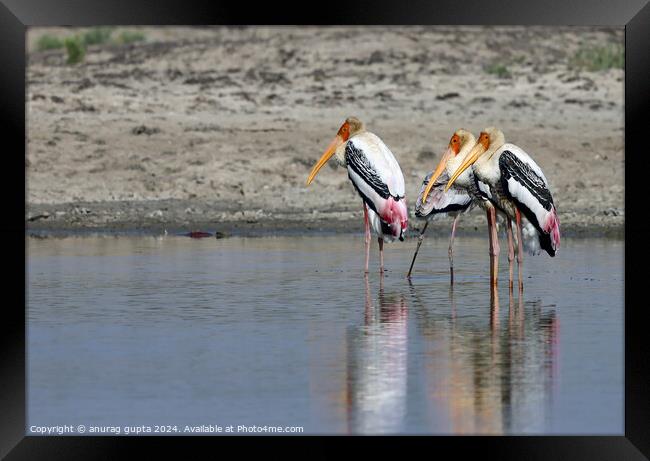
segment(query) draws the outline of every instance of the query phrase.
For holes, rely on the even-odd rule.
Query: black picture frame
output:
[[[2,313],[2,352],[0,360],[0,456],[10,459],[28,459],[115,458],[129,453],[137,446],[146,445],[147,453],[182,454],[189,446],[210,449],[217,455],[235,447],[241,455],[262,448],[267,456],[276,450],[309,458],[327,458],[341,455],[341,441],[369,452],[398,456],[408,447],[434,457],[446,448],[455,456],[469,455],[499,459],[646,459],[650,454],[650,399],[645,393],[649,383],[650,358],[644,346],[645,324],[642,317],[647,301],[643,291],[648,248],[642,244],[650,229],[643,212],[647,197],[645,172],[649,171],[650,163],[644,144],[650,112],[647,88],[650,72],[650,5],[644,0],[611,1],[564,0],[536,1],[460,0],[401,2],[284,3],[270,2],[266,4],[212,1],[189,1],[45,0],[0,0],[0,124],[2,128],[4,175],[1,182],[4,216],[0,223],[0,233],[4,242],[5,303]],[[25,291],[17,288],[25,283],[25,219],[26,193],[25,164],[18,151],[26,152],[25,68],[26,64],[25,40],[27,27],[65,25],[82,26],[111,24],[136,25],[225,24],[425,24],[502,25],[520,24],[549,25],[605,25],[625,27],[625,205],[626,209],[625,234],[625,431],[623,436],[447,437],[230,437],[38,437],[25,435]]]

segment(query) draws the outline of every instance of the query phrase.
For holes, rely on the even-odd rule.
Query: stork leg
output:
[[[496,284],[491,286],[490,291],[490,325],[492,333],[496,333],[498,331],[499,323],[499,306],[498,289]]]
[[[380,258],[380,273],[384,274],[384,266],[383,251],[383,247],[384,241],[382,237],[378,237],[379,250]]]
[[[416,249],[407,275],[407,279],[411,277],[412,270],[419,250],[423,240],[425,231],[426,231],[429,221],[426,221],[423,228],[418,237],[418,241]]]
[[[363,206],[364,212],[365,234],[365,273],[368,274],[369,272],[369,264],[370,244],[371,240],[370,231],[369,220],[368,215],[367,206],[364,202]]]
[[[452,224],[452,228],[449,246],[448,250],[448,254],[450,266],[450,282],[452,286],[454,283],[454,279],[453,256],[453,246],[456,228],[457,222],[460,216],[458,213],[454,219]]]
[[[522,227],[521,226],[521,214],[519,210],[516,210],[516,223],[518,246],[517,259],[518,267],[519,290],[523,292],[523,278],[522,274],[523,252]]]
[[[491,285],[496,287],[498,280],[498,258],[500,250],[498,240],[497,227],[496,210],[493,206],[489,210],[491,218],[491,237],[492,239],[490,256],[491,254]]]
[[[512,223],[511,218],[507,218],[507,230],[508,250],[509,272],[509,288],[511,292],[513,289],[514,252]]]
[[[494,272],[492,253],[493,255],[493,243],[492,224],[492,220],[491,211],[489,208],[486,210],[486,214],[488,225],[489,248],[490,262],[490,279],[492,282],[493,276],[493,270]]]

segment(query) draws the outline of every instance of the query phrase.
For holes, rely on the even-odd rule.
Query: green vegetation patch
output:
[[[582,47],[578,50],[570,60],[569,66],[576,69],[584,69],[590,71],[597,71],[611,69],[624,69],[624,48],[622,44],[612,44],[600,46]]]
[[[83,61],[88,46],[107,44],[116,44],[120,45],[143,41],[147,38],[142,32],[125,30],[121,31],[115,38],[113,33],[116,28],[110,27],[95,27],[81,33],[61,38],[46,34],[42,35],[36,42],[36,51],[42,51],[65,48],[67,55],[67,60],[68,64],[76,64]]]
[[[110,41],[113,32],[113,28],[107,27],[95,27],[81,34],[81,39],[85,45],[97,45],[107,43]]]
[[[510,78],[512,75],[506,66],[506,65],[499,63],[493,63],[488,65],[483,68],[488,74],[495,75],[499,78]]]
[[[118,36],[116,40],[117,43],[126,44],[137,42],[145,40],[145,36],[143,33],[135,31],[122,31]]]
[[[36,43],[36,50],[41,51],[64,48],[63,40],[57,37],[45,34],[38,39]]]
[[[84,59],[86,51],[85,45],[82,39],[78,36],[73,36],[65,38],[64,43],[67,54],[67,64],[76,64],[80,62]]]

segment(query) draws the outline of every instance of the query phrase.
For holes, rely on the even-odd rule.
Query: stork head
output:
[[[442,156],[440,161],[429,181],[423,195],[423,202],[425,202],[432,187],[435,182],[445,169],[449,171],[455,171],[459,163],[467,154],[475,144],[475,137],[470,132],[462,128],[455,131],[450,140],[446,151]]]
[[[505,137],[503,132],[497,128],[492,127],[485,128],[481,134],[486,133],[488,141],[488,145],[486,148],[486,157],[491,157],[499,148],[505,144]]]
[[[460,166],[456,170],[448,182],[444,192],[448,191],[451,186],[462,173],[473,164],[482,156],[491,157],[505,142],[505,138],[502,131],[494,127],[488,127],[481,132],[477,141],[465,158]]]
[[[319,171],[327,162],[349,138],[365,130],[364,124],[357,117],[348,117],[338,130],[337,134],[318,161],[311,170],[305,185],[309,185]]]

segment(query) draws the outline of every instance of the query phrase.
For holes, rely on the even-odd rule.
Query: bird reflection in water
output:
[[[433,433],[473,434],[540,433],[545,431],[554,386],[558,356],[558,321],[554,308],[542,308],[541,301],[525,302],[521,295],[516,299],[510,292],[508,306],[507,319],[502,327],[498,291],[491,292],[489,321],[482,321],[475,309],[464,308],[460,314],[452,288],[449,294],[449,309],[432,309],[420,300],[417,289],[411,284],[411,299],[418,330],[425,339],[425,356],[424,360]]]
[[[348,329],[348,347],[347,412],[348,432],[364,434],[395,433],[402,431],[406,414],[407,391],[408,323],[407,324],[408,310],[404,295],[384,292],[382,275],[379,282],[380,286],[376,302],[372,299],[368,277],[365,278],[365,304],[363,325]]]

